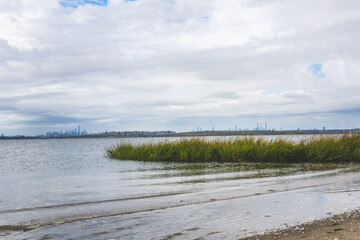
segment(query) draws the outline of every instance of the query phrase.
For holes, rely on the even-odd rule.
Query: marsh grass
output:
[[[185,138],[172,142],[168,141],[164,141],[156,143],[146,143],[135,145],[128,143],[119,144],[106,150],[108,157],[117,159],[128,160],[154,161],[173,162],[189,162],[193,163],[202,162],[241,162],[264,163],[343,163],[347,162],[356,163],[360,163],[360,133],[354,133],[337,136],[315,136],[297,141],[282,138],[266,139],[262,137],[241,137],[233,139],[217,139],[209,140],[202,138]]]

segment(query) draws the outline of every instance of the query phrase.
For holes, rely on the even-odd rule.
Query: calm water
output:
[[[185,164],[146,163],[135,161],[123,161],[108,159],[105,155],[106,148],[121,141],[142,142],[150,139],[108,139],[101,139],[0,140],[0,238],[7,239],[233,239],[274,228],[284,227],[284,223],[294,224],[324,217],[330,212],[334,214],[359,207],[360,191],[360,172],[342,168],[324,171],[302,171],[300,165],[282,168],[261,168],[248,164],[237,165],[199,164],[194,166]],[[153,137],[150,141],[159,141]]]

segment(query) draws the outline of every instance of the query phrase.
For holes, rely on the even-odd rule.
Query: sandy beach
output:
[[[313,222],[303,224],[289,227],[284,229],[277,229],[265,233],[239,239],[246,240],[260,240],[271,239],[292,240],[296,240],[300,239],[304,240],[316,240],[320,239],[329,240],[355,240],[360,239],[360,210],[359,209],[337,215],[332,216],[330,213],[328,218],[317,220]]]

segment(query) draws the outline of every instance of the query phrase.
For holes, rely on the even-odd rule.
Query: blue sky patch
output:
[[[58,3],[64,7],[67,7],[76,8],[80,5],[86,5],[86,4],[98,6],[107,6],[108,2],[108,0],[62,0]]]
[[[309,72],[312,73],[313,76],[319,79],[321,78],[325,78],[326,76],[325,74],[321,72],[322,66],[322,64],[313,64],[309,66],[308,69]]]

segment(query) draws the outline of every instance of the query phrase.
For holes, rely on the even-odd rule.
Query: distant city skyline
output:
[[[78,127],[73,129],[67,130],[63,131],[65,130],[51,131],[49,131],[45,134],[40,134],[36,136],[55,136],[53,137],[62,136],[75,136],[86,135],[88,134],[86,130],[81,131],[81,127],[79,124]]]
[[[0,2],[0,135],[36,135],[68,129],[78,125],[85,126],[88,132],[97,133],[107,130],[150,131],[172,130],[182,132],[201,129],[236,129],[254,129],[256,122],[263,123],[262,128],[281,129],[338,129],[349,129],[360,127],[360,45],[359,17],[360,1],[310,0],[276,1],[238,0],[221,1],[217,0],[149,1],[134,0],[130,1],[102,0],[92,1],[68,0],[35,0],[31,1],[13,0]]]
[[[315,131],[338,130],[349,130],[360,129],[354,125],[350,129],[349,127],[345,128],[328,128],[325,126],[319,127],[301,128],[300,126],[296,128],[281,128],[283,127],[278,128],[274,128],[268,127],[268,123],[265,121],[264,123],[260,122],[255,123],[257,125],[250,128],[246,128],[238,127],[238,124],[234,124],[234,128],[221,128],[217,129],[213,126],[210,128],[203,128],[200,126],[195,127],[197,128],[190,130],[194,132],[199,131],[283,131],[284,130],[289,131],[287,130],[294,131],[302,131],[302,130],[306,131],[317,130]]]
[[[256,124],[248,128],[242,126],[235,123],[233,128],[229,127],[221,128],[217,128],[213,125],[209,128],[198,126],[194,129],[185,130],[185,131],[163,130],[158,130],[126,129],[113,129],[96,132],[89,132],[84,129],[81,132],[81,125],[79,125],[75,128],[73,128],[66,130],[59,129],[51,131],[47,131],[39,134],[24,134],[26,133],[9,134],[7,135],[0,131],[0,137],[21,135],[26,136],[46,137],[53,136],[51,137],[64,136],[75,136],[91,134],[103,134],[107,133],[128,132],[162,132],[166,131],[175,133],[176,132],[186,132],[209,131],[288,131],[286,130],[294,131],[298,131],[302,130],[306,131],[317,130],[315,131],[322,130],[322,131],[329,130],[352,130],[360,128],[353,124],[352,127],[347,126],[346,128],[328,128],[327,126],[315,127],[304,128],[300,127],[294,128],[284,128],[282,127],[278,128],[274,128],[268,127],[268,122],[256,122]],[[128,135],[132,137],[132,134]]]
[[[156,131],[132,130],[107,130],[100,132],[88,132],[84,128],[81,132],[81,127],[79,124],[78,127],[68,130],[47,131],[46,133],[31,135],[22,134],[6,135],[0,132],[0,138],[13,137],[19,136],[32,137],[65,137],[78,136],[95,135],[112,136],[131,137],[135,136],[138,137],[145,136],[143,137],[163,135],[167,134],[180,133],[175,131],[169,130]],[[236,123],[234,128],[228,128],[218,129],[213,126],[209,129],[207,128],[203,128],[199,126],[195,129],[189,130],[183,132],[191,132],[214,131],[335,131],[342,130],[359,131],[360,128],[354,126],[351,128],[328,128],[324,126],[320,128],[307,128],[307,129],[299,127],[295,129],[284,129],[281,127],[280,129],[270,128],[267,127],[267,121],[264,124],[257,122],[256,127],[248,128],[240,128]]]

